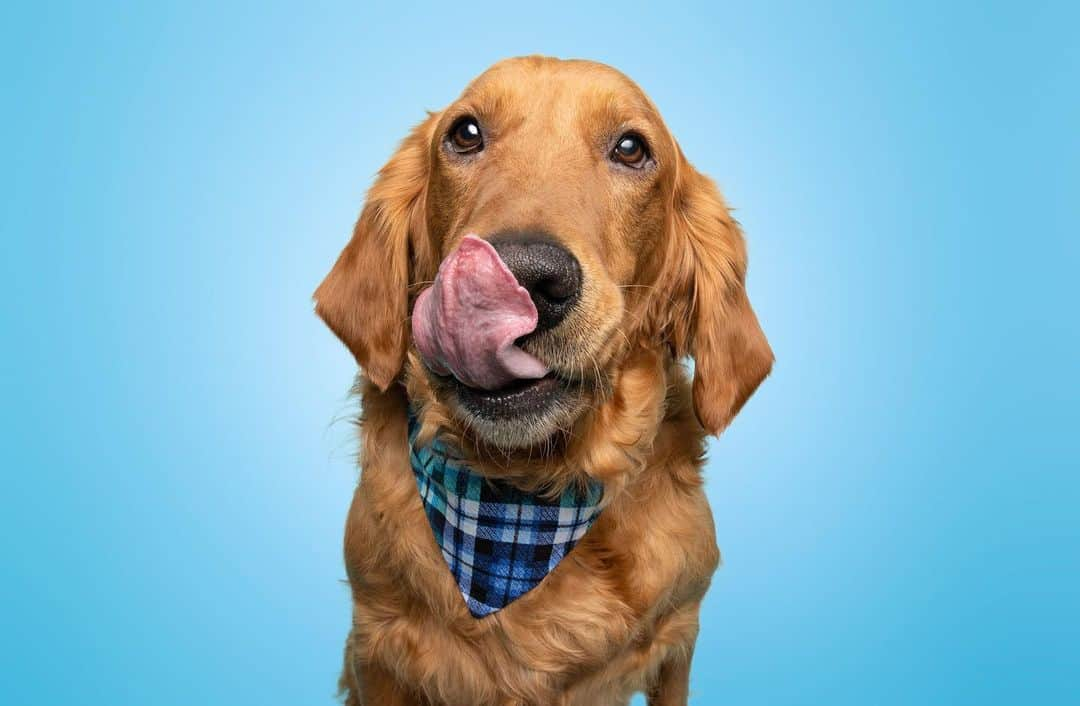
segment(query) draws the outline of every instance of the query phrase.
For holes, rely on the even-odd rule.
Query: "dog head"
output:
[[[505,451],[557,453],[558,439],[633,403],[634,395],[650,396],[652,409],[663,407],[666,367],[688,354],[694,358],[693,407],[703,429],[719,434],[769,372],[774,358],[749,302],[744,284],[747,260],[744,239],[713,182],[692,168],[648,97],[623,74],[598,63],[529,57],[500,62],[472,82],[456,102],[417,125],[377,177],[348,244],[315,295],[317,312],[353,353],[367,378],[382,391],[401,379],[426,419],[463,439]],[[409,322],[422,309],[424,320]]]

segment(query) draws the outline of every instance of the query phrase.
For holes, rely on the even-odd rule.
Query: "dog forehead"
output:
[[[537,115],[537,111],[549,116],[563,114],[570,109],[580,117],[601,116],[628,119],[642,115],[655,118],[659,117],[649,99],[637,84],[620,71],[602,63],[576,59],[567,60],[540,56],[529,56],[503,60],[495,64],[472,81],[462,93],[457,102],[466,105],[483,114],[511,117],[506,113],[521,112],[521,117]]]
[[[602,63],[583,59],[563,59],[552,57],[534,55],[504,59],[494,64],[474,79],[471,85],[482,85],[489,82],[511,77],[527,81],[546,81],[554,77],[569,81],[579,80],[605,83],[615,86],[637,89],[636,84],[618,69]]]

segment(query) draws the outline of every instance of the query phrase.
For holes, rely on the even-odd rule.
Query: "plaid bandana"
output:
[[[473,473],[437,438],[429,446],[417,447],[415,441],[419,428],[417,420],[410,414],[409,423],[410,460],[426,515],[442,554],[461,591],[471,615],[479,618],[495,612],[538,585],[572,549],[597,518],[603,487],[599,482],[592,482],[585,496],[571,487],[557,498],[547,499],[520,491],[506,483]]]

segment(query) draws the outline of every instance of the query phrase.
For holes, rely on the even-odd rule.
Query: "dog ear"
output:
[[[666,272],[662,276],[674,290],[664,326],[677,356],[692,355],[695,365],[693,388],[694,407],[699,421],[707,432],[716,435],[727,426],[770,371],[774,360],[773,354],[749,301],[745,287],[747,257],[744,237],[713,181],[693,168],[679,149],[671,205]]]
[[[425,226],[424,205],[429,168],[429,135],[437,116],[432,115],[409,134],[392,157],[379,172],[356,224],[352,236],[329,273],[314,293],[315,311],[350,350],[368,378],[384,392],[396,378],[403,364],[408,340],[408,290],[410,279],[410,237],[421,240]]]

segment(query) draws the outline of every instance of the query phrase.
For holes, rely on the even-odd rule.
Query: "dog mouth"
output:
[[[460,406],[470,416],[490,421],[507,421],[545,415],[570,393],[574,384],[550,372],[541,378],[518,379],[495,389],[489,390],[469,386],[452,376],[439,378],[452,393]]]

